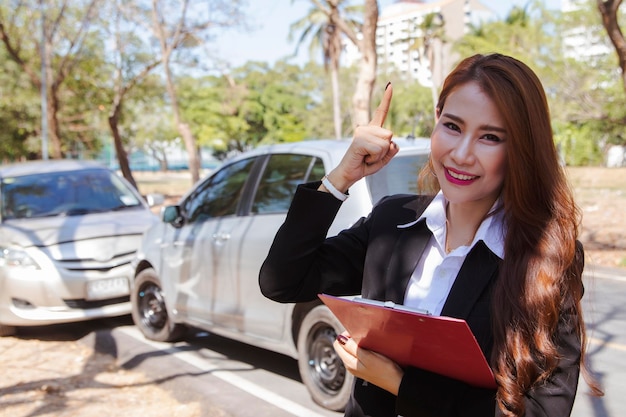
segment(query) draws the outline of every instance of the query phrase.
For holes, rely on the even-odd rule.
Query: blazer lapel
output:
[[[488,249],[484,242],[480,241],[476,245],[469,253],[461,268],[452,287],[441,314],[446,316],[466,319],[471,311],[474,305],[487,286],[496,275],[500,259]]]
[[[396,303],[403,303],[409,280],[432,234],[426,225],[426,222],[423,220],[405,229],[399,229],[400,236],[396,241],[389,264],[385,285],[386,289],[385,299],[390,300]]]

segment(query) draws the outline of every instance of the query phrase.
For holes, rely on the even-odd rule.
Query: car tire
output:
[[[351,393],[354,377],[345,368],[341,360],[334,350],[333,345],[337,335],[345,329],[325,305],[318,305],[309,311],[302,322],[299,330],[297,343],[299,371],[303,382],[308,389],[314,402],[330,410],[339,411],[344,410]]]
[[[147,339],[163,342],[173,342],[179,340],[185,333],[185,326],[173,322],[169,316],[167,311],[165,298],[160,280],[153,268],[148,268],[143,270],[137,275],[131,295],[132,313],[132,317],[135,324]]]
[[[0,325],[0,337],[4,337],[11,336],[15,335],[17,330],[15,326],[4,325]]]

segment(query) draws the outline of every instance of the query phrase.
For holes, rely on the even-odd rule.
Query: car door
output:
[[[224,263],[220,264],[222,273],[217,274],[218,283],[215,304],[215,318],[243,332],[248,336],[260,337],[264,339],[280,340],[291,337],[290,330],[286,324],[290,322],[290,309],[288,305],[273,302],[267,299],[261,294],[258,283],[258,276],[261,265],[267,255],[269,248],[278,229],[284,220],[297,186],[304,182],[322,177],[325,173],[323,161],[318,157],[296,154],[273,154],[267,160],[253,195],[248,204],[249,215],[244,217],[244,221],[229,229],[228,255],[230,264]],[[236,312],[236,318],[232,316],[232,312]]]
[[[191,323],[212,324],[217,282],[216,277],[224,259],[224,224],[235,224],[242,219],[237,214],[243,192],[255,162],[255,158],[248,158],[222,167],[206,180],[195,188],[180,206],[184,220],[181,227],[171,228],[168,248],[164,248],[162,275],[176,281],[174,292],[174,304],[178,310]]]

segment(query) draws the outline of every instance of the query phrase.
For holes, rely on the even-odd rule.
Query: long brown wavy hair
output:
[[[507,150],[505,178],[501,193],[505,220],[505,257],[500,267],[499,277],[493,289],[492,320],[494,335],[494,346],[491,362],[498,385],[496,401],[505,416],[523,416],[525,411],[524,395],[534,386],[546,380],[556,368],[559,357],[554,337],[561,314],[566,308],[574,312],[571,325],[576,329],[581,342],[581,365],[585,379],[595,395],[602,395],[599,385],[589,373],[585,363],[586,332],[580,300],[583,292],[582,275],[584,262],[582,247],[577,241],[581,215],[563,171],[553,139],[548,105],[541,82],[528,66],[514,58],[500,54],[474,55],[463,60],[445,80],[436,110],[440,114],[451,91],[467,82],[476,82],[484,93],[491,98],[500,112],[507,132]],[[420,174],[421,189],[439,190],[439,185],[427,166]]]

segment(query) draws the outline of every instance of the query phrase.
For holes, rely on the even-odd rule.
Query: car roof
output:
[[[272,153],[286,153],[301,152],[314,155],[325,154],[330,155],[332,160],[338,162],[344,154],[351,142],[351,139],[344,139],[340,140],[330,139],[317,139],[295,142],[283,143],[268,145],[262,145],[250,150],[237,155],[225,162],[232,162],[254,156]],[[397,143],[400,149],[400,153],[428,153],[430,150],[430,139],[426,138],[417,138],[413,139],[405,138],[394,138],[393,141]]]
[[[108,168],[98,162],[90,160],[79,160],[63,159],[61,160],[35,160],[16,163],[0,166],[0,178],[12,177],[29,175],[71,171],[86,169],[103,169],[108,170]]]

